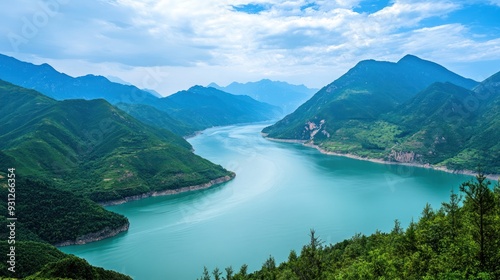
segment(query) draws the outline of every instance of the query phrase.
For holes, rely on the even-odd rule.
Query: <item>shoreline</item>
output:
[[[98,204],[103,207],[107,206],[124,204],[128,202],[150,197],[173,195],[193,191],[207,189],[215,185],[221,184],[230,181],[235,177],[235,172],[230,175],[228,175],[214,179],[206,183],[172,190],[152,191],[137,195],[126,197],[121,199],[104,202],[99,202]],[[113,229],[106,227],[100,231],[86,234],[78,237],[74,240],[68,240],[53,244],[56,247],[61,247],[75,245],[82,245],[113,237],[123,232],[128,231],[130,224],[128,220],[125,224],[117,228]]]
[[[132,201],[134,201],[150,197],[165,196],[172,195],[194,191],[200,190],[207,189],[215,185],[221,184],[232,180],[235,176],[234,172],[230,175],[228,175],[214,179],[206,183],[174,189],[170,189],[159,191],[151,191],[144,193],[136,195],[125,197],[120,199],[102,202],[98,202],[98,204],[104,207],[106,206],[110,206],[123,204]]]
[[[318,150],[320,153],[328,155],[343,157],[359,160],[367,161],[376,163],[380,164],[393,165],[400,165],[416,167],[430,169],[434,170],[441,171],[453,174],[459,174],[471,176],[475,176],[478,174],[476,172],[469,170],[452,170],[445,167],[436,166],[429,164],[409,163],[388,161],[380,159],[372,158],[367,158],[351,154],[345,154],[328,151],[325,150],[320,147],[305,140],[283,139],[279,139],[267,137],[264,133],[262,133],[263,137],[271,141],[287,143],[292,143],[301,144],[304,146]],[[500,174],[484,174],[488,179],[496,181],[500,179]]]
[[[113,237],[123,232],[128,231],[130,224],[128,220],[125,224],[117,228],[113,229],[107,227],[97,232],[85,234],[85,235],[78,237],[74,240],[68,240],[54,244],[52,245],[56,247],[61,247],[75,245],[82,245],[102,240],[108,238]]]

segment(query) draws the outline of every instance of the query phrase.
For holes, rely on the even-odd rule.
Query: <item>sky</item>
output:
[[[480,81],[500,70],[500,0],[471,1],[423,0],[315,0],[280,1],[276,0],[97,0],[20,0],[12,1],[0,0],[0,53],[37,64],[48,63],[57,70],[73,76],[92,74],[116,77],[142,88],[154,89],[164,96],[197,85],[207,85],[212,82],[224,86],[234,81],[241,82],[255,81],[265,78],[320,88],[332,82],[362,60],[371,59],[396,62],[406,54],[411,54],[436,62],[461,75]]]

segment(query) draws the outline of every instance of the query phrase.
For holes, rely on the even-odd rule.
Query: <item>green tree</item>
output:
[[[212,274],[214,275],[214,279],[217,280],[221,280],[222,271],[221,273],[218,267],[217,267],[213,270]]]
[[[232,280],[233,278],[233,274],[234,272],[232,266],[228,266],[230,267],[225,268],[226,274],[225,280]]]
[[[206,266],[205,265],[202,276],[200,279],[201,280],[210,280],[211,278],[208,270]]]
[[[492,253],[490,249],[494,242],[493,238],[495,238],[493,233],[494,231],[491,227],[493,223],[492,220],[495,208],[495,198],[493,193],[489,186],[491,182],[487,180],[486,176],[480,172],[475,178],[477,181],[471,180],[460,185],[460,190],[466,194],[466,199],[464,203],[465,207],[470,210],[473,225],[475,226],[475,233],[476,241],[479,245],[479,250],[478,257],[481,269],[487,269]]]

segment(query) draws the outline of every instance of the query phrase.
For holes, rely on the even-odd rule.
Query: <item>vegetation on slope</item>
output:
[[[205,183],[224,176],[233,176],[230,172],[192,153],[190,144],[182,138],[164,129],[155,129],[143,124],[103,100],[74,100],[56,101],[30,90],[23,89],[5,82],[0,82],[0,96],[4,102],[0,104],[1,113],[0,120],[5,125],[0,128],[0,156],[7,160],[0,162],[0,171],[14,166],[20,174],[54,182],[60,188],[84,195],[95,201],[105,201],[118,199],[151,191],[173,189]]]
[[[185,91],[181,91],[165,98],[162,100],[169,109],[169,114],[178,119],[182,119],[193,126],[202,129],[214,126],[220,126],[241,123],[264,121],[278,117],[281,113],[280,108],[265,103],[259,102],[245,95],[235,95],[224,92],[214,88],[208,88],[200,86],[195,86]]]
[[[57,244],[66,241],[75,241],[80,237],[101,231],[106,228],[110,231],[121,227],[128,226],[128,221],[124,216],[108,211],[89,199],[77,196],[68,191],[60,190],[43,182],[37,181],[17,179],[16,184],[16,216],[19,220],[15,223],[22,231],[17,233],[22,240],[32,240],[37,241],[42,240],[52,244]],[[1,213],[7,213],[5,206],[8,192],[6,187],[2,186],[0,193],[3,202],[0,208]],[[8,232],[6,227],[7,221],[2,219],[2,228],[0,232],[1,240],[6,240]],[[30,233],[36,235],[36,237],[27,234]]]
[[[460,187],[461,195],[452,193],[449,202],[443,203],[440,209],[434,211],[429,204],[424,209],[419,221],[413,222],[404,230],[396,219],[394,229],[389,233],[377,232],[369,236],[358,234],[347,240],[331,245],[325,245],[311,230],[310,243],[302,248],[300,255],[291,250],[288,260],[278,265],[272,256],[265,262],[260,270],[248,274],[246,264],[236,273],[230,266],[223,272],[217,268],[211,273],[205,268],[201,280],[219,279],[232,280],[259,279],[292,280],[315,279],[482,279],[500,279],[500,190],[500,182],[492,189],[489,182],[481,173],[475,179],[464,183]]]
[[[99,279],[104,280],[131,280],[131,277],[98,267],[91,266],[86,260],[70,255],[56,262],[52,262],[47,264],[38,272],[26,278],[26,280],[35,279],[52,279],[56,278],[71,279],[82,279],[95,280]]]
[[[195,126],[173,118],[166,112],[149,105],[139,104],[133,104],[119,103],[115,105],[115,106],[129,114],[133,117],[142,122],[148,125],[159,128],[166,129],[178,135],[185,136],[193,135],[198,130],[202,127],[198,126]]]
[[[407,101],[434,82],[451,82],[457,85],[469,88],[476,86],[477,82],[462,77],[437,64],[423,60],[409,54],[396,63],[382,62],[371,60],[362,61],[342,76],[316,93],[313,97],[301,106],[294,112],[272,126],[265,128],[263,132],[269,134],[269,137],[276,138],[308,140],[315,137],[314,133],[315,128],[319,127],[322,121],[324,122],[322,129],[332,133],[337,129],[344,126],[344,122],[352,120],[376,121],[381,114],[389,112],[401,104]],[[310,124],[315,124],[313,129]]]
[[[500,136],[500,89],[498,85],[500,74],[494,75],[472,89],[475,83],[450,72],[441,67],[414,57],[406,57],[396,64],[371,61],[360,62],[356,67],[327,87],[322,90],[296,111],[274,125],[263,130],[270,138],[287,138],[304,140],[318,146],[324,151],[395,162],[440,166],[453,170],[475,170],[480,163],[482,168],[487,174],[500,174],[500,145],[497,140]],[[434,80],[452,81],[429,83]]]

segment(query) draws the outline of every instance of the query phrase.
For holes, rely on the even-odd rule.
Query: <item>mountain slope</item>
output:
[[[303,85],[292,85],[285,82],[273,81],[266,79],[255,82],[241,83],[234,82],[225,87],[221,87],[213,83],[208,86],[230,93],[240,95],[247,95],[258,101],[264,102],[281,108],[285,114],[291,113],[299,106],[309,99],[318,90],[308,88]]]
[[[0,120],[7,124],[0,129],[0,149],[7,159],[12,160],[20,173],[50,180],[56,182],[62,187],[86,196],[96,201],[102,201],[118,199],[147,192],[178,188],[205,183],[232,174],[221,167],[213,164],[192,153],[190,144],[180,137],[166,130],[149,127],[131,117],[103,100],[77,100],[55,101],[31,90],[23,89],[5,82],[0,82],[0,96],[3,101],[0,105],[2,116]],[[2,169],[5,163],[1,161]]]
[[[172,117],[166,112],[149,105],[139,104],[135,104],[119,103],[115,105],[115,106],[129,114],[133,117],[142,122],[148,125],[160,128],[166,129],[178,135],[183,136],[193,135],[198,128],[179,120]]]
[[[150,104],[155,102],[158,98],[147,92],[139,89],[134,86],[111,82],[104,77],[100,76],[90,75],[74,78],[63,73],[58,72],[48,64],[36,65],[18,60],[14,58],[0,54],[0,79],[22,87],[36,90],[48,96],[57,100],[74,99],[84,99],[88,100],[93,99],[102,98],[113,104],[120,102],[131,103],[139,103]]]
[[[162,99],[163,104],[169,108],[168,113],[175,118],[182,119],[187,123],[189,123],[198,129],[202,129],[215,126],[229,125],[239,123],[255,122],[269,120],[278,117],[282,111],[279,108],[268,104],[256,101],[248,96],[231,94],[212,88],[208,88],[200,86],[195,86],[185,91],[181,91]]]
[[[363,158],[372,158],[386,161],[443,167],[452,170],[477,170],[479,165],[487,174],[500,174],[500,124],[500,74],[496,74],[479,84],[446,71],[441,67],[413,57],[406,57],[396,64],[371,61],[361,62],[345,75],[323,89],[295,112],[274,125],[263,130],[269,137],[301,139],[327,152],[351,155]],[[413,92],[433,79],[448,79],[449,81],[431,83],[418,92]],[[385,75],[390,78],[382,79]]]
[[[308,101],[291,114],[272,126],[265,128],[263,132],[274,138],[310,140],[316,137],[323,137],[333,133],[347,122],[354,120],[376,120],[381,114],[389,112],[434,82],[451,82],[457,85],[469,88],[476,86],[477,82],[462,77],[433,62],[423,60],[408,54],[396,63],[386,62],[380,62],[372,60],[362,61],[334,82],[323,88]]]

